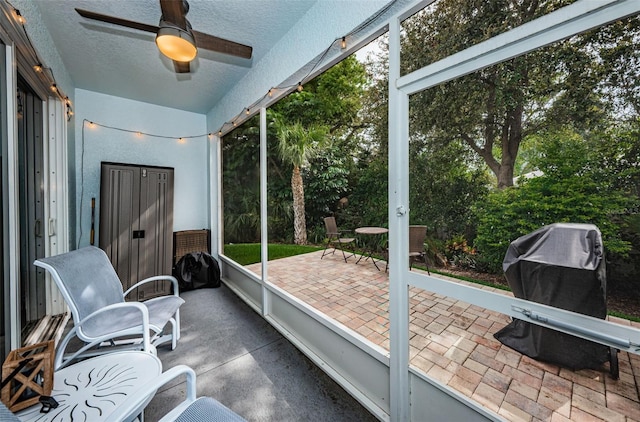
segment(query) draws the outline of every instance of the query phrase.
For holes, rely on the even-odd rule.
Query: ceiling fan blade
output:
[[[181,28],[186,29],[186,20],[185,16],[188,11],[188,3],[186,6],[184,0],[160,0],[160,4],[162,15],[162,20],[175,24]]]
[[[252,52],[252,47],[200,32],[194,30],[193,34],[195,38],[197,48],[200,48],[221,53],[248,59],[251,58]]]
[[[189,73],[190,71],[190,66],[189,62],[181,62],[173,60],[174,65],[174,69],[176,73]]]
[[[95,20],[127,27],[139,30],[153,33],[157,33],[159,28],[157,26],[149,25],[142,23],[119,18],[93,12],[76,8],[76,12],[82,16],[86,18]]]

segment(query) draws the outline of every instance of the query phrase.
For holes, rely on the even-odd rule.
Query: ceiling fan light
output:
[[[155,40],[158,47],[162,54],[173,60],[180,62],[189,62],[195,58],[197,53],[194,37],[190,32],[177,27],[161,23]]]

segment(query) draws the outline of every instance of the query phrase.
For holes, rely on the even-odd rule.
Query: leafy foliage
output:
[[[574,133],[565,131],[549,134],[545,141],[538,165],[544,175],[528,180],[523,180],[520,186],[493,192],[482,202],[476,204],[475,210],[478,220],[478,231],[475,244],[483,260],[492,271],[500,271],[502,261],[510,242],[545,225],[557,222],[590,223],[596,225],[602,233],[606,251],[617,254],[626,254],[630,249],[630,244],[621,238],[620,228],[612,219],[612,215],[633,205],[634,199],[615,187],[611,178],[598,178],[603,158],[591,145],[596,141],[588,141]]]

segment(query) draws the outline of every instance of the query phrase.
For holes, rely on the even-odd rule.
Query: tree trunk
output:
[[[291,183],[293,198],[294,224],[294,243],[297,245],[307,245],[306,221],[305,212],[304,191],[303,182],[300,169],[298,166],[294,166],[291,179]]]

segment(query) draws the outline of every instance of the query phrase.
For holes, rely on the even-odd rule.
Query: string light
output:
[[[251,114],[250,113],[250,109],[248,108],[246,108],[245,113],[247,115]]]
[[[325,50],[307,73],[297,85],[291,85],[274,87],[270,88],[264,96],[255,102],[249,108],[256,106],[262,102],[267,97],[272,98],[275,90],[283,90],[285,94],[292,91],[288,90],[295,88],[299,92],[303,91],[302,81],[306,80],[316,69],[321,64],[326,63],[324,60],[327,55],[335,47],[337,42],[340,41],[340,47],[344,50],[347,46],[347,37],[352,36],[358,33],[369,26],[373,22],[390,9],[395,2],[392,1],[349,33],[344,36],[335,39]],[[218,136],[221,137],[227,124],[233,124],[233,127],[237,127],[237,122],[242,120],[241,116],[236,116],[232,121],[223,123],[218,132]]]
[[[19,23],[23,25],[26,23],[26,19],[23,17],[18,9],[14,9],[16,17],[16,19]]]
[[[66,104],[66,113],[67,121],[69,121],[74,114],[73,110],[71,106],[71,102],[58,87],[56,83],[54,74],[52,69],[44,66],[40,60],[38,60],[38,55],[35,49],[25,26],[26,20],[19,10],[13,6],[9,4],[17,22],[21,24],[24,34],[24,36],[29,45],[33,54],[37,61],[36,64],[32,65],[32,69],[37,73],[42,74],[48,84],[50,82],[50,91]],[[44,71],[47,70],[48,74]]]
[[[101,127],[118,131],[135,134],[135,136],[140,137],[146,136],[150,137],[176,140],[181,143],[185,143],[189,139],[197,138],[201,138],[212,135],[210,133],[200,134],[201,135],[182,136],[177,138],[174,136],[169,136],[153,134],[143,132],[139,131],[126,129],[107,125],[98,123],[84,119],[83,121],[89,128]]]

